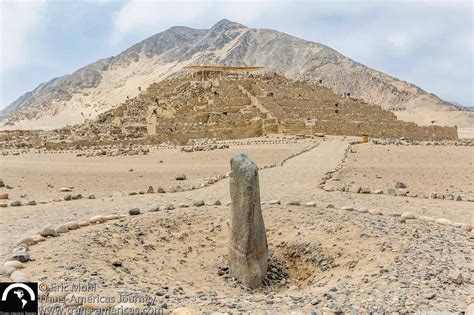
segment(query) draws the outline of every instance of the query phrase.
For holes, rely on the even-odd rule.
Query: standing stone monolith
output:
[[[229,253],[229,266],[230,276],[235,278],[247,287],[254,288],[259,287],[266,275],[268,260],[268,248],[265,227],[261,210],[258,173],[258,169],[256,165],[248,156],[241,154],[232,158],[230,162],[231,166],[230,185],[231,207],[231,217]]]

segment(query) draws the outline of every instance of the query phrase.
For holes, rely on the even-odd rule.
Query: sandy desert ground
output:
[[[68,221],[71,229],[29,247],[30,260],[17,268],[30,278],[49,285],[48,298],[65,298],[66,292],[55,292],[54,285],[91,281],[97,285],[94,291],[83,293],[90,296],[100,294],[112,297],[137,295],[142,298],[131,306],[173,309],[186,306],[201,311],[243,312],[265,310],[272,314],[282,314],[294,311],[391,312],[408,313],[434,311],[462,312],[473,301],[472,266],[473,235],[471,231],[473,203],[466,197],[472,193],[472,147],[438,146],[406,146],[362,144],[350,145],[354,139],[342,137],[327,137],[320,139],[309,139],[288,145],[251,145],[207,152],[184,153],[177,150],[152,151],[149,155],[87,158],[69,154],[25,155],[1,157],[4,184],[12,183],[13,189],[1,190],[17,198],[23,193],[48,203],[29,206],[0,208],[0,258],[9,260],[16,243],[23,238],[36,235],[47,226],[59,227]],[[259,171],[262,206],[271,256],[269,274],[262,289],[248,290],[229,278],[226,258],[229,227],[229,179],[224,178],[206,187],[181,192],[128,195],[128,192],[144,190],[149,186],[198,185],[210,177],[229,172],[229,157],[245,151],[259,166],[277,164]],[[450,191],[465,195],[462,201],[323,190],[320,184],[328,173],[333,174],[328,184],[354,181],[374,189],[402,180],[414,191]],[[64,196],[58,191],[61,186],[74,186],[73,193],[95,194],[97,198],[55,202],[50,200]],[[101,224],[88,224],[75,230],[77,223],[98,215],[109,220]],[[119,300],[108,303],[78,303],[88,309],[118,305]],[[177,182],[173,177],[181,172],[189,179]],[[131,208],[140,208],[140,215],[128,215]],[[108,197],[111,191],[122,191],[122,196]]]
[[[341,170],[333,178],[334,185],[356,185],[369,188],[372,192],[378,189],[386,190],[387,188],[394,187],[397,181],[403,182],[407,187],[408,194],[423,197],[428,197],[432,191],[439,195],[462,195],[466,199],[474,199],[474,148],[469,146],[435,146],[362,144],[352,146]]]
[[[220,175],[225,175],[229,170],[229,161],[232,156],[241,153],[248,154],[259,165],[267,165],[279,162],[289,155],[297,153],[314,143],[307,140],[301,140],[286,144],[240,145],[232,146],[228,149],[221,149],[209,151],[183,153],[178,149],[167,149],[153,150],[147,155],[122,156],[110,157],[94,157],[76,156],[79,151],[75,152],[52,154],[23,154],[16,156],[11,155],[0,157],[0,169],[3,181],[14,189],[0,188],[0,193],[8,193],[12,200],[21,200],[25,202],[33,199],[37,202],[61,199],[68,194],[81,194],[85,197],[94,194],[96,198],[106,197],[116,192],[126,195],[131,192],[146,191],[150,185],[156,189],[159,185],[167,190],[178,185],[184,188],[198,186],[205,180]],[[176,181],[175,177],[179,174],[186,174],[186,181]],[[61,187],[74,187],[71,192],[60,192]]]

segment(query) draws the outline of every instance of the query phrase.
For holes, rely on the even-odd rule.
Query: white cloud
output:
[[[4,1],[0,1],[0,40],[1,44],[0,55],[0,69],[14,68],[23,65],[27,63],[30,56],[29,43],[32,39],[33,32],[35,31],[42,21],[42,12],[46,2],[45,0],[25,1],[13,1],[8,0]]]
[[[397,34],[388,35],[387,40],[390,46],[394,49],[400,50],[402,51],[406,51],[411,43],[409,36],[407,34],[399,33]]]
[[[202,15],[208,9],[209,3],[205,3],[198,1],[189,1],[185,2],[177,1],[173,2],[165,1],[158,1],[130,0],[124,5],[118,13],[114,21],[114,28],[112,36],[112,42],[115,43],[127,36],[137,32],[140,34],[147,33],[152,34],[161,29],[181,24],[183,25]]]
[[[148,0],[129,0],[121,9],[117,14],[114,20],[111,42],[115,44],[128,36],[139,33],[141,37],[154,34],[167,28],[178,25],[196,27],[208,27],[212,24],[223,18],[227,18],[242,23],[253,21],[261,17],[267,8],[275,5],[271,0],[251,1],[229,1],[185,0],[179,1],[160,0],[156,1]]]

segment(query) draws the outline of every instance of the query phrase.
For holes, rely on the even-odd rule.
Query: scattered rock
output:
[[[382,212],[380,210],[376,209],[369,209],[368,212],[373,215],[382,215]]]
[[[157,193],[166,193],[166,192],[163,187],[159,186],[157,189]]]
[[[67,228],[66,224],[61,224],[63,225],[60,225],[57,227],[56,228],[57,233],[67,233],[68,231],[68,226]]]
[[[58,191],[63,192],[72,192],[72,188],[68,187],[63,187]]]
[[[447,200],[454,200],[454,195],[449,193],[448,194],[444,194],[444,199]]]
[[[442,225],[449,226],[453,225],[453,222],[445,218],[439,218],[435,220],[435,223]]]
[[[79,193],[80,194],[75,194],[71,195],[71,199],[74,200],[82,199],[83,197],[83,195]]]
[[[148,212],[156,212],[160,211],[160,206],[154,206],[148,210],[150,211]]]
[[[183,174],[180,174],[176,175],[175,179],[178,181],[181,181],[186,180],[186,176]]]
[[[316,298],[310,301],[311,306],[312,305],[316,305],[320,303],[322,301]]]
[[[434,298],[435,297],[435,293],[433,292],[431,292],[427,291],[429,292],[425,292],[424,291],[423,296],[425,299],[430,299],[430,300]]]
[[[387,194],[391,196],[396,196],[397,194],[396,190],[393,188],[388,188],[387,190]]]
[[[47,226],[43,228],[39,234],[44,237],[53,236],[51,237],[57,236],[57,232],[55,228],[51,226]]]
[[[10,266],[4,266],[2,272],[1,270],[1,274],[7,277],[11,277],[10,276],[13,272],[17,270],[18,269]]]
[[[349,188],[349,192],[355,193],[359,193],[361,191],[361,187],[359,186],[350,186]]]
[[[31,282],[30,278],[23,272],[21,271],[16,270],[10,275],[10,279],[14,282]]]
[[[418,219],[425,222],[435,222],[435,218],[427,216],[419,216]]]
[[[397,181],[395,185],[396,190],[397,189],[402,188],[407,188],[407,185],[405,183],[398,181]]]
[[[5,194],[0,194],[0,200],[10,199],[9,198],[9,194],[7,193],[3,193]]]
[[[17,242],[17,245],[24,244],[28,246],[30,246],[36,244],[36,243],[33,239],[33,237],[25,237],[21,239]]]
[[[454,272],[449,274],[448,278],[451,282],[459,285],[463,283],[464,279],[462,273],[458,272]]]
[[[21,262],[17,260],[13,260],[11,261],[7,261],[3,264],[4,268],[7,267],[12,267],[16,269],[22,269],[24,268],[24,264]]]
[[[370,194],[371,192],[370,188],[366,187],[362,187],[361,189],[360,187],[359,193],[364,194]]]
[[[129,215],[139,215],[140,213],[140,209],[138,208],[133,208],[129,210]]]
[[[468,224],[462,224],[461,227],[461,229],[468,232],[472,231],[473,227],[472,225]]]
[[[79,229],[80,226],[79,226],[78,222],[74,221],[69,221],[64,224],[67,228],[69,230],[74,230]]]
[[[202,200],[197,200],[193,202],[193,205],[197,207],[204,206],[205,204],[206,203]]]
[[[149,186],[146,192],[148,194],[154,193],[154,189],[153,186]]]
[[[40,235],[35,235],[34,237],[33,235],[33,240],[36,242],[42,242],[46,240],[46,238]]]
[[[326,185],[322,188],[327,192],[332,192],[336,190],[336,188],[334,186],[330,185]]]
[[[14,201],[9,205],[12,206],[16,206],[14,207],[18,206],[21,206],[22,204],[20,200],[16,200]]]
[[[118,260],[114,260],[112,263],[112,265],[116,267],[120,267],[122,266],[122,262]]]
[[[111,220],[115,220],[120,218],[125,217],[125,215],[112,214],[104,216],[106,221]]]
[[[29,251],[27,246],[23,244],[21,244],[13,249],[11,258],[12,260],[16,260],[21,262],[24,263],[30,260],[30,258]]]
[[[89,220],[90,223],[102,223],[106,221],[105,217],[101,215],[98,215],[91,217]]]
[[[415,214],[414,214],[410,212],[406,212],[402,214],[401,217],[401,218],[406,219],[414,219],[416,218]]]

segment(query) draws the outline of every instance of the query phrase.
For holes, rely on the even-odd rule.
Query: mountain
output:
[[[3,128],[15,129],[20,128],[25,129],[40,128],[49,129],[82,122],[95,117],[101,113],[116,107],[128,99],[134,97],[154,83],[177,74],[187,65],[261,66],[295,80],[313,80],[331,89],[336,93],[348,95],[392,111],[401,119],[423,125],[435,124],[474,129],[474,113],[465,111],[414,85],[397,79],[356,62],[324,45],[304,40],[274,30],[249,28],[243,25],[227,20],[222,20],[209,29],[195,29],[178,26],[152,36],[133,46],[116,56],[100,60],[84,67],[71,74],[43,83],[34,90],[20,97],[1,112],[3,119]]]

